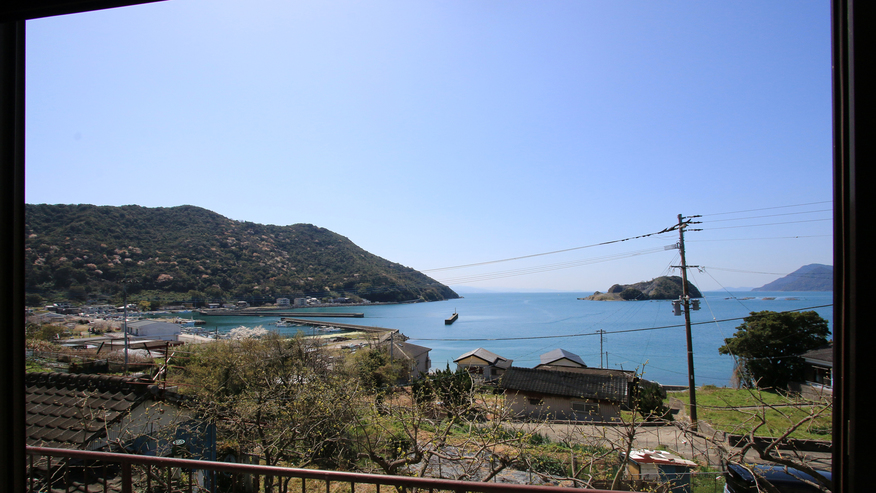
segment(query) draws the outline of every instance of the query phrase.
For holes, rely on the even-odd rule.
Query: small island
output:
[[[662,276],[651,280],[628,285],[616,284],[610,287],[607,293],[596,291],[593,295],[578,299],[583,300],[608,301],[630,301],[653,300],[671,300],[678,299],[682,294],[682,278],[678,276]],[[701,298],[702,294],[695,286],[688,281],[687,285],[690,298]]]

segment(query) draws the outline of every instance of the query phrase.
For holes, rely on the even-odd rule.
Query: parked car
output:
[[[771,484],[779,491],[783,493],[809,493],[823,491],[817,487],[806,482],[818,483],[811,475],[798,470],[776,465],[754,465],[749,468],[736,464],[728,464],[724,473],[725,483],[725,493],[755,493],[759,491],[769,491],[762,486],[759,490],[756,484],[765,480]],[[817,471],[830,481],[832,479],[830,471]],[[758,476],[756,482],[754,474]]]

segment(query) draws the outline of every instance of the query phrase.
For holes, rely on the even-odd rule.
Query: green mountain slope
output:
[[[833,291],[833,267],[828,265],[820,264],[809,264],[782,278],[776,280],[761,287],[752,289],[752,291]]]
[[[361,297],[374,301],[439,300],[459,297],[451,289],[415,270],[376,256],[360,248],[343,236],[309,224],[278,226],[235,221],[199,207],[187,206],[163,208],[28,204],[26,208],[26,291],[46,297],[67,297],[77,301],[102,295],[115,295],[120,292],[121,281],[127,277],[128,294],[171,300],[263,300],[273,302],[276,297],[329,296]]]

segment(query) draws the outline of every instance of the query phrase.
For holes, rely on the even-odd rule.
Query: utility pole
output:
[[[124,292],[123,301],[123,314],[124,350],[124,373],[126,377],[128,375],[129,361],[129,344],[128,340],[127,317],[128,319],[127,310],[127,291],[126,293],[127,275],[123,281],[123,294]]]
[[[687,277],[687,266],[685,257],[684,238],[684,228],[693,222],[689,220],[685,221],[682,215],[678,214],[678,221],[677,228],[679,232],[679,243],[678,247],[680,252],[682,280],[682,302],[684,310],[687,349],[688,357],[689,390],[690,404],[690,416],[692,429],[697,431],[697,408],[696,401],[694,367],[690,315],[690,300]]]
[[[605,334],[605,330],[601,329],[596,332],[600,335],[600,368],[604,368],[603,365],[603,334]],[[607,355],[606,357],[606,366],[607,364]]]

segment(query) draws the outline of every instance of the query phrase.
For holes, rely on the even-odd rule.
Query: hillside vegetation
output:
[[[163,208],[28,204],[26,208],[26,293],[48,299],[66,298],[77,301],[109,296],[117,299],[124,279],[132,299],[159,298],[166,301],[248,300],[273,302],[276,297],[329,296],[361,297],[373,301],[441,300],[459,297],[451,289],[415,270],[373,255],[339,234],[310,224],[278,226],[236,221],[196,206]]]

